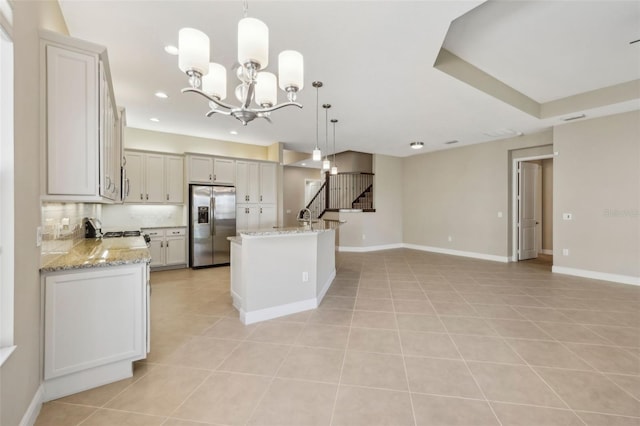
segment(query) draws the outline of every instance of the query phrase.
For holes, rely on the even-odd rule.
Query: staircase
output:
[[[333,175],[327,172],[325,175],[325,181],[321,187],[306,207],[310,210],[312,219],[316,219],[320,218],[328,211],[354,210],[361,210],[364,212],[374,212],[373,187],[373,173],[367,173],[352,172],[348,173],[340,173]]]

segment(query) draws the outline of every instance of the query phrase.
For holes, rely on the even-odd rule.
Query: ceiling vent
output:
[[[444,142],[444,144],[449,145],[455,144],[459,142],[458,140],[449,140],[451,141]]]
[[[502,128],[504,129],[499,129],[489,132],[482,133],[486,136],[493,138],[503,138],[516,136],[520,136],[524,133],[518,131],[512,130],[514,129]]]
[[[563,119],[563,121],[567,122],[584,118],[587,116],[585,114],[581,114],[579,115],[568,117]]]

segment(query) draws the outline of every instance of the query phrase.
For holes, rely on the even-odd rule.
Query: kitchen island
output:
[[[41,276],[43,296],[44,372],[43,400],[47,401],[123,379],[132,376],[132,362],[146,357],[149,350],[149,276],[148,267],[151,257],[143,237],[129,237],[106,239],[85,239],[75,244],[70,244],[67,250],[45,254],[48,259],[41,268]]]
[[[231,292],[234,307],[239,311],[241,321],[245,324],[249,324],[316,308],[319,305],[335,277],[335,230],[340,223],[335,221],[320,221],[313,224],[295,228],[279,228],[250,232],[241,232],[239,236],[228,238],[231,242]]]

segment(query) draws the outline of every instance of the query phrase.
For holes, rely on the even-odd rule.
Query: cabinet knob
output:
[[[161,246],[161,248],[165,246],[164,245],[162,241],[161,242],[160,248]]]
[[[149,198],[149,196],[147,193],[146,195],[146,200],[150,199]]]
[[[260,213],[262,214],[263,213],[262,206],[260,209]]]
[[[215,175],[214,173],[213,178],[214,181],[217,180],[216,173]]]
[[[169,201],[169,194],[166,195],[166,200]]]
[[[209,179],[211,182],[212,178],[212,174],[209,175]]]
[[[166,241],[166,246],[168,249],[169,245],[169,241]]]
[[[143,195],[141,192],[140,196],[140,200],[143,200]]]
[[[263,197],[264,196],[260,195],[260,201],[263,201]]]

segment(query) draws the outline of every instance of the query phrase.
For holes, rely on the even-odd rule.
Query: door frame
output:
[[[519,220],[518,197],[518,171],[520,163],[530,161],[548,159],[553,159],[556,154],[547,154],[543,155],[533,156],[513,159],[512,170],[512,219],[511,217],[512,225],[512,245],[511,262],[518,262],[519,236],[518,224]]]

